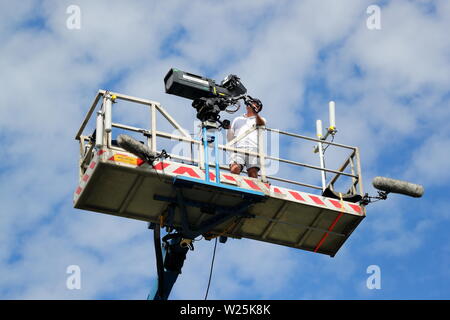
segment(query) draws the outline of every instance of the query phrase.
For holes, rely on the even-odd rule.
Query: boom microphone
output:
[[[383,177],[375,177],[372,182],[373,186],[377,189],[381,190],[387,193],[397,193],[413,197],[419,198],[423,195],[424,191],[423,186],[404,181]]]
[[[147,146],[141,143],[135,139],[129,136],[124,134],[120,134],[117,138],[118,145],[127,151],[133,154],[152,165],[155,160],[158,156],[155,152],[151,151]]]

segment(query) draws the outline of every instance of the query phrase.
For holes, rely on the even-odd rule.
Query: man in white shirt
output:
[[[246,104],[247,113],[234,119],[227,133],[227,138],[229,142],[254,126],[261,126],[266,124],[266,119],[260,116],[259,111],[263,108],[261,103],[257,98],[251,101]],[[236,174],[240,174],[245,164],[247,169],[248,177],[257,178],[260,167],[260,162],[257,156],[233,152],[230,157],[230,172]],[[232,147],[245,150],[246,151],[258,152],[258,148],[257,131],[255,130],[239,141],[235,143]]]

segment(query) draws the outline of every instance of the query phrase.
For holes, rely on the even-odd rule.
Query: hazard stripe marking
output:
[[[163,170],[169,166],[171,165],[168,163],[159,162],[159,163],[153,166],[152,165],[153,169],[158,170]]]
[[[231,176],[224,174],[223,173],[223,177],[228,180],[231,181],[236,182],[236,179],[235,179]]]
[[[362,213],[361,208],[362,207],[353,204],[349,204],[349,205],[353,210],[359,214],[360,214]]]
[[[342,209],[342,205],[339,201],[328,199],[336,208],[341,209]]]
[[[274,192],[276,193],[283,194],[280,190],[279,188],[275,187],[274,188]],[[300,198],[304,200],[305,199],[301,198],[301,197],[297,192],[298,196],[300,196]]]
[[[257,184],[253,181],[248,179],[244,179],[244,180],[252,189],[261,191],[261,190]]]
[[[214,173],[210,172],[209,173],[209,180],[211,181],[215,181],[216,177]],[[204,170],[203,173],[204,174],[206,174]]]
[[[364,214],[362,207],[356,204],[345,202],[341,202],[337,200],[313,195],[271,185],[265,182],[260,185],[259,182],[244,177],[231,174],[225,174],[221,172],[220,178],[224,182],[231,182],[239,184],[243,188],[269,193],[276,197],[283,196],[289,196],[292,201],[300,202],[314,205],[318,205],[326,207],[331,210],[344,210],[348,213],[360,215]],[[206,172],[197,167],[179,164],[175,162],[166,162],[160,161],[151,167],[157,171],[162,171],[170,175],[181,175],[188,176],[199,179],[205,179]],[[98,156],[107,152],[109,160],[122,162],[130,165],[139,166],[145,163],[142,159],[128,155],[114,152],[110,152],[102,149],[97,152]],[[82,176],[81,181],[86,184],[92,175],[92,171]],[[97,166],[99,160],[95,159],[89,165],[89,169],[92,170]],[[209,172],[209,181],[216,181],[217,179],[214,172]],[[77,196],[83,191],[80,186],[76,191]],[[263,184],[267,189],[262,190]],[[167,171],[164,171],[167,167]]]
[[[290,194],[296,199],[301,201],[305,201],[305,199],[297,192],[293,191],[289,191]]]
[[[310,198],[317,204],[321,205],[325,205],[325,203],[318,198],[319,197],[309,195]]]
[[[173,173],[181,175],[187,174],[186,173],[192,177],[200,178],[200,177],[193,169],[188,167],[180,166],[180,167],[173,171]]]

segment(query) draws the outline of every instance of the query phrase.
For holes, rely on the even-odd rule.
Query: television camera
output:
[[[243,100],[246,105],[250,106],[257,112],[262,111],[262,105],[261,101],[246,94],[247,90],[240,80],[238,76],[230,74],[218,85],[214,80],[172,68],[169,71],[164,78],[165,86],[165,92],[193,100],[192,105],[197,111],[196,117],[203,123],[207,123],[211,126],[218,123],[222,127],[226,129],[230,126],[230,120],[220,120],[220,112],[234,113],[240,109],[240,105],[239,101]]]

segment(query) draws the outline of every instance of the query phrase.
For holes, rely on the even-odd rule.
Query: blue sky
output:
[[[338,133],[336,142],[360,147],[366,192],[375,193],[369,182],[376,176],[386,176],[421,183],[426,189],[423,199],[413,199],[393,194],[388,201],[368,205],[366,218],[334,258],[249,240],[232,240],[218,246],[214,273],[209,296],[213,299],[450,299],[450,245],[447,229],[450,217],[446,205],[448,198],[446,187],[450,181],[450,104],[450,5],[448,1],[407,0],[391,1],[179,1],[42,1],[0,2],[0,83],[2,90],[0,97],[0,181],[0,299],[145,299],[156,277],[151,233],[143,222],[72,209],[72,196],[78,181],[78,145],[74,137],[97,90],[106,89],[161,102],[170,113],[177,114],[186,107],[186,100],[164,94],[163,77],[171,66],[219,80],[231,73],[239,75],[251,94],[261,98],[269,127],[314,136],[316,119],[327,119],[327,102],[336,100]],[[203,299],[206,290],[213,242],[201,241],[190,255],[171,296],[175,299]],[[311,150],[287,143],[282,145],[284,153],[300,161],[317,161]],[[366,7],[377,3],[381,9],[381,30],[368,30]],[[81,290],[67,290],[68,265],[80,265],[82,286]],[[381,290],[369,290],[366,284],[370,264],[381,267]],[[82,12],[80,29],[68,29],[66,8],[76,4]],[[176,120],[191,131],[195,114],[186,112]],[[317,181],[317,176],[301,171],[301,176],[308,182]],[[138,124],[146,124],[138,115],[127,115]]]

